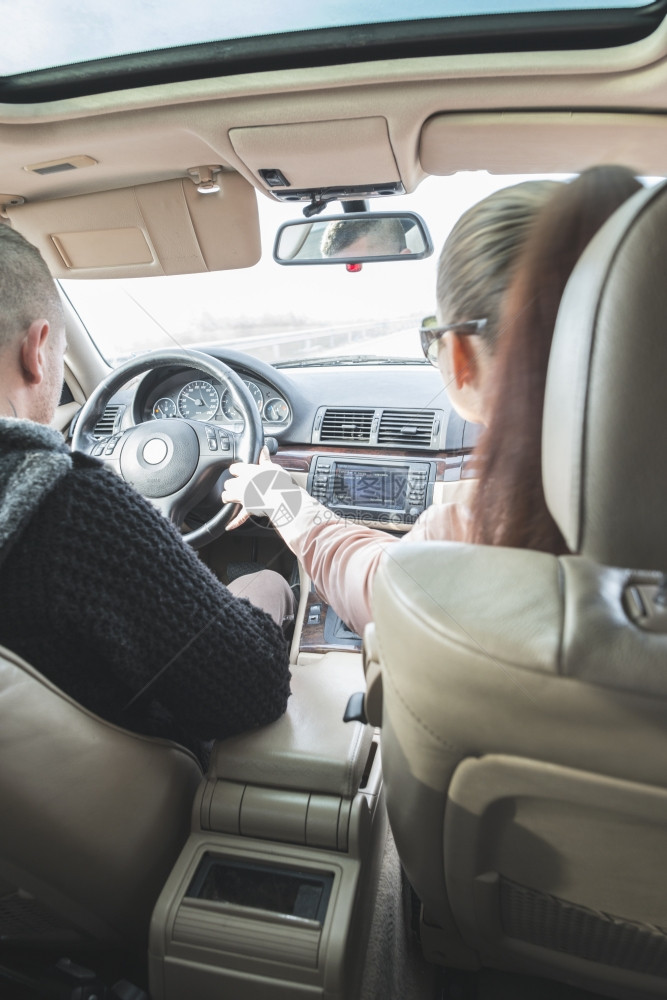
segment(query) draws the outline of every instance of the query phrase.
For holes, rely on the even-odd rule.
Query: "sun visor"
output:
[[[254,188],[239,174],[223,172],[215,177],[220,191],[201,194],[191,179],[179,179],[43,202],[30,203],[5,209],[12,225],[40,249],[54,277],[71,278],[139,277],[144,276],[192,273],[250,267],[260,259],[261,250],[256,195]]]
[[[664,116],[614,113],[527,113],[440,114],[429,119],[422,129],[419,153],[421,165],[428,174],[446,175],[461,171],[486,170],[498,174],[527,173],[572,173],[599,164],[622,164],[642,174],[662,174],[667,156],[667,124]],[[596,141],[591,143],[593,133]]]
[[[237,128],[229,130],[229,137],[236,153],[266,190],[289,187],[295,189],[318,189],[336,187],[395,184],[401,180],[389,138],[386,119],[380,117],[363,118]]]

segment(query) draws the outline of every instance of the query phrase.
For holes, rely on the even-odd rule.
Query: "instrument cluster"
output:
[[[217,381],[202,373],[200,378],[195,371],[172,376],[150,391],[144,407],[144,420],[181,419],[218,422],[233,425],[241,422],[241,415],[235,406],[230,392]],[[253,380],[242,376],[242,380],[250,392],[264,423],[272,425],[284,425],[290,420],[291,412],[288,402],[269,385],[259,380]]]

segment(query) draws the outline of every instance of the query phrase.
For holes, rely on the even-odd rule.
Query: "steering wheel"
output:
[[[79,413],[73,435],[72,448],[100,459],[160,509],[164,515],[180,528],[188,511],[204,498],[217,479],[234,461],[256,462],[263,443],[263,427],[257,407],[249,391],[239,376],[225,363],[197,351],[161,350],[147,353],[124,363],[98,384]],[[149,370],[171,367],[175,365],[196,368],[215,378],[229,391],[234,405],[242,415],[244,426],[239,433],[202,421],[183,419],[152,421],[136,425],[102,440],[93,437],[93,431],[112,396],[131,379]],[[220,536],[237,508],[236,504],[221,502],[221,509],[202,525],[183,535],[185,541],[197,548]]]

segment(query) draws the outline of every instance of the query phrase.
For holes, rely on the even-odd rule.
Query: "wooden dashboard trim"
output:
[[[306,609],[299,642],[299,653],[316,653],[321,654],[332,651],[351,652],[357,652],[361,651],[362,641],[360,637],[345,643],[326,642],[325,637],[325,623],[329,605],[314,592],[310,591],[307,596],[306,603]],[[309,622],[310,612],[315,608],[319,609],[318,619],[314,624]]]
[[[373,448],[355,449],[346,449],[340,446],[325,445],[321,446],[306,445],[281,448],[271,459],[289,472],[308,473],[313,459],[316,455],[329,454],[340,459],[352,458],[356,460],[365,459],[375,462],[379,460],[407,459],[412,462],[419,461],[436,462],[436,479],[440,480],[444,479],[447,462],[460,458],[470,453],[468,450],[449,453],[392,449],[377,449]]]

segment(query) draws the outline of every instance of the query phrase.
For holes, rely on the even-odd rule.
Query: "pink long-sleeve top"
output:
[[[366,624],[372,620],[371,599],[374,576],[382,556],[391,546],[407,541],[436,540],[465,541],[469,520],[468,507],[461,501],[433,505],[426,509],[408,532],[396,535],[341,519],[302,490],[302,506],[290,523],[277,528],[288,546],[301,562],[319,594],[353,630],[361,635]]]

